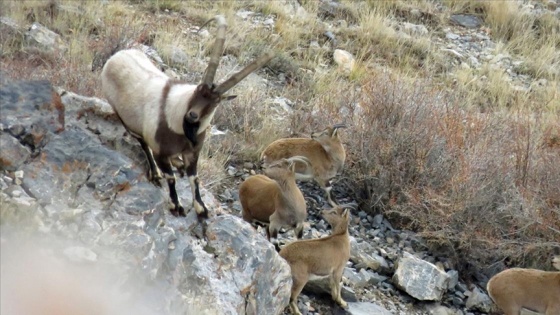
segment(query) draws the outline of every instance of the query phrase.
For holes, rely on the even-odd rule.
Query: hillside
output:
[[[18,80],[47,79],[60,91],[65,91],[66,119],[88,130],[116,128],[117,120],[81,116],[86,105],[72,105],[69,94],[103,99],[99,81],[100,69],[112,52],[132,46],[146,51],[169,76],[200,82],[216,30],[212,24],[199,28],[215,14],[225,15],[228,25],[224,52],[216,78],[226,78],[266,50],[273,50],[278,56],[231,91],[239,97],[221,104],[212,122],[212,136],[205,145],[198,169],[203,187],[214,195],[224,212],[239,217],[238,184],[252,173],[259,172],[259,154],[267,144],[281,137],[307,136],[332,124],[345,123],[348,127],[339,132],[348,153],[344,170],[332,183],[338,201],[357,201],[360,209],[354,212],[353,237],[382,249],[375,252],[391,262],[385,275],[393,273],[393,249],[397,257],[413,243],[422,244],[413,250],[447,269],[457,271],[462,285],[483,287],[489,277],[505,267],[516,266],[550,269],[550,254],[560,252],[560,1],[551,0],[519,1],[436,0],[354,1],[210,1],[132,0],[124,1],[5,1],[0,4],[0,71],[2,85]],[[321,190],[313,183],[299,183],[307,199],[311,219],[306,237],[316,237],[327,231],[317,213],[325,203]],[[120,130],[96,130],[103,144],[121,151],[138,173],[143,162],[131,139],[115,136]],[[355,289],[358,299],[377,302],[398,293],[390,283],[381,297],[368,288]],[[393,312],[423,312],[411,297],[398,295]],[[445,305],[464,311],[466,302],[457,302],[451,292],[443,299]],[[14,170],[3,167],[3,176],[16,181]],[[337,308],[322,300],[327,313]],[[186,178],[180,189],[189,190]],[[187,230],[191,224],[175,223]],[[3,136],[10,132],[2,125]]]

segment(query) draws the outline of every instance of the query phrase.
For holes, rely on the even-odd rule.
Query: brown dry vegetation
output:
[[[235,89],[239,97],[219,109],[213,121],[219,129],[232,131],[229,137],[212,139],[206,147],[200,173],[207,185],[219,190],[225,177],[224,164],[256,160],[261,149],[277,137],[304,134],[323,127],[325,122],[347,122],[351,127],[341,133],[349,155],[347,169],[337,185],[347,185],[364,210],[388,215],[395,225],[416,231],[425,237],[436,252],[455,259],[461,271],[470,271],[470,266],[483,269],[503,260],[518,266],[545,267],[551,248],[560,247],[560,99],[559,95],[560,43],[560,21],[549,12],[538,16],[524,13],[514,1],[397,0],[393,1],[342,1],[346,8],[327,14],[321,10],[318,1],[301,1],[309,16],[294,17],[286,12],[282,1],[211,1],[132,0],[124,1],[58,1],[55,15],[45,1],[4,1],[0,11],[23,25],[37,21],[60,34],[69,46],[66,53],[47,55],[22,48],[22,34],[2,34],[1,61],[2,73],[14,79],[49,78],[54,84],[84,95],[99,96],[98,71],[92,71],[92,65],[100,66],[106,57],[130,41],[152,45],[161,52],[171,45],[182,48],[193,60],[185,68],[176,70],[194,80],[201,78],[205,63],[196,61],[205,56],[211,37],[204,39],[190,31],[217,13],[225,15],[230,25],[225,50],[241,65],[267,47],[272,47],[279,55],[261,74],[271,78],[282,72],[286,77],[286,83],[276,87],[255,86],[245,82]],[[521,91],[513,88],[503,72],[484,65],[481,69],[454,67],[432,39],[449,26],[448,17],[454,13],[473,13],[481,17],[498,50],[525,60],[518,71],[536,79],[546,79],[548,84]],[[333,25],[338,47],[347,50],[357,57],[358,67],[347,78],[336,71],[328,41],[324,36],[325,26],[316,19],[318,15]],[[275,120],[270,107],[262,104],[272,96],[285,96],[294,102],[294,112],[281,121]],[[255,26],[234,16],[239,9],[251,10],[275,18],[274,29]],[[424,24],[430,32],[428,36],[399,37],[392,25],[395,20]],[[421,14],[410,15],[411,8],[418,8]],[[317,41],[321,48],[310,47],[310,41]],[[222,65],[217,76],[224,76],[224,70]],[[342,18],[348,23],[337,25]]]

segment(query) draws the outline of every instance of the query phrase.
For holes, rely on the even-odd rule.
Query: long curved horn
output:
[[[334,129],[341,128],[347,128],[347,125],[343,123],[338,123],[340,124],[335,124],[331,127]]]
[[[311,164],[311,162],[307,157],[303,156],[294,156],[287,159],[287,160],[291,162],[300,162],[304,163],[309,167]]]
[[[201,28],[214,19],[218,23],[217,28],[218,28],[216,37],[211,53],[209,62],[202,81],[202,84],[209,86],[213,84],[214,79],[223,49],[225,40],[225,35],[227,24],[225,19],[223,15],[218,15],[206,22]]]
[[[260,68],[270,61],[271,59],[275,57],[275,52],[269,51],[248,65],[243,69],[233,75],[225,81],[218,86],[215,90],[218,94],[222,95],[242,80],[251,73],[256,70]]]
[[[347,203],[338,205],[338,207],[342,208],[343,209],[348,208],[352,208],[350,209],[356,210],[358,206],[358,204],[354,202],[352,203]]]

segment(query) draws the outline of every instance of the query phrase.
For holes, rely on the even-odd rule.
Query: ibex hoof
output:
[[[178,171],[180,177],[182,178],[184,177],[186,172],[185,169],[180,168],[176,170]]]
[[[182,206],[176,206],[175,208],[170,210],[171,214],[175,216],[176,217],[180,217],[178,216],[185,217],[186,215],[184,209]]]
[[[150,171],[148,174],[148,178],[150,182],[152,182],[155,186],[160,187],[162,187],[161,181],[163,178],[159,175],[153,175]]]
[[[348,307],[347,301],[346,303],[345,301],[341,299],[339,302],[339,304],[342,308],[347,309]]]

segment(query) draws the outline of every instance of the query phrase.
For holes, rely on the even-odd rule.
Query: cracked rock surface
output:
[[[167,188],[158,188],[146,180],[141,152],[134,139],[130,139],[101,101],[67,94],[62,99],[66,109],[65,129],[60,128],[52,86],[47,81],[11,82],[1,86],[0,119],[2,147],[1,163],[2,169],[1,183],[2,253],[12,253],[2,260],[2,279],[7,267],[22,257],[29,257],[30,261],[55,261],[44,265],[40,273],[30,272],[38,267],[33,265],[28,272],[31,289],[18,286],[9,287],[12,297],[34,299],[33,283],[40,283],[44,274],[57,274],[60,263],[63,269],[77,268],[76,275],[81,275],[80,267],[97,268],[105,280],[99,285],[108,292],[112,290],[130,292],[126,298],[132,304],[139,303],[156,314],[182,314],[193,310],[197,314],[279,314],[288,302],[291,283],[289,266],[276,252],[271,244],[257,234],[254,229],[237,217],[222,212],[220,205],[208,191],[200,190],[212,216],[208,221],[204,239],[194,211],[190,211],[186,217],[177,218],[169,214]],[[190,189],[180,186],[179,197],[187,209],[191,202]],[[109,301],[104,294],[94,297],[100,306]],[[2,303],[2,314],[19,306]],[[73,283],[77,290],[94,290],[79,283]],[[28,251],[25,242],[34,244]],[[112,314],[123,314],[116,310]]]

